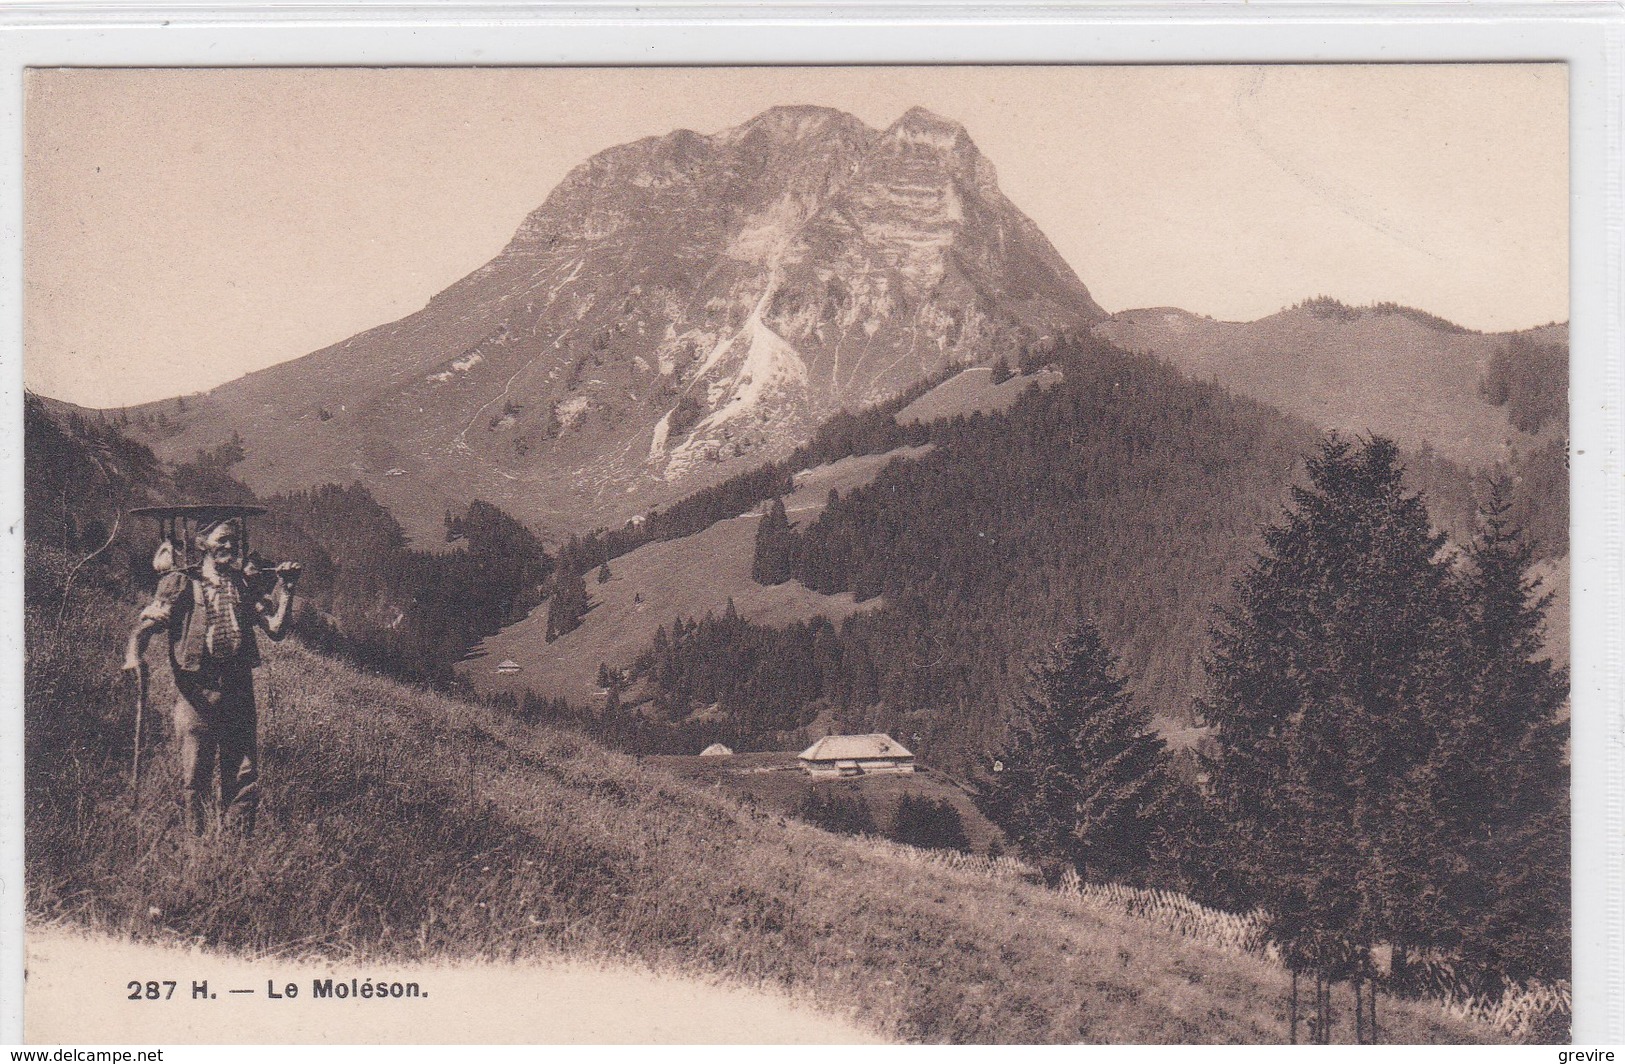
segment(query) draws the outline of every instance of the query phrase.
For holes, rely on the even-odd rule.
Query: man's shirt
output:
[[[212,580],[181,570],[171,570],[160,579],[153,602],[143,609],[141,619],[158,621],[168,625],[172,665],[179,671],[196,672],[205,664],[256,667],[260,661],[253,629],[266,604],[261,600],[251,600],[240,574],[226,572]]]

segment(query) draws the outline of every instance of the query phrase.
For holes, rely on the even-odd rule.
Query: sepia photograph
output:
[[[23,77],[25,1036],[29,1042],[721,1044],[1564,1043],[1573,1017],[1570,784],[1570,78],[1564,63],[1171,66],[30,68]]]

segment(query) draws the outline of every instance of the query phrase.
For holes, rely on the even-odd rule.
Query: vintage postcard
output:
[[[542,68],[31,69],[25,81],[26,1037],[31,1042],[1491,1043],[1568,1040],[1573,1007],[1570,849],[1569,70],[1560,62],[1465,65]]]

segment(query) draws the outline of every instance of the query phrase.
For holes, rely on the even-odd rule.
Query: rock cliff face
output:
[[[886,398],[953,363],[986,363],[1033,338],[1096,322],[1105,315],[1035,225],[1000,193],[994,168],[958,124],[916,108],[881,132],[840,111],[784,106],[713,136],[683,130],[609,149],[572,170],[492,261],[435,297],[422,311],[318,352],[232,382],[189,404],[180,433],[157,443],[164,453],[183,457],[239,431],[250,456],[237,472],[258,489],[281,490],[329,480],[366,482],[419,534],[437,530],[443,507],[481,496],[556,532],[614,522],[790,451],[829,413]]]

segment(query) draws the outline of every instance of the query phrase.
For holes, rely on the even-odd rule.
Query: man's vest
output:
[[[173,571],[164,577],[165,582],[177,579],[186,581],[191,587],[185,589],[174,587],[169,626],[171,661],[177,671],[198,672],[205,663],[253,668],[261,664],[254,632],[254,608],[248,593],[241,580],[236,580],[240,601],[237,607],[237,619],[241,634],[241,642],[236,653],[227,658],[210,658],[208,644],[208,614],[205,585],[202,579],[183,571]]]

